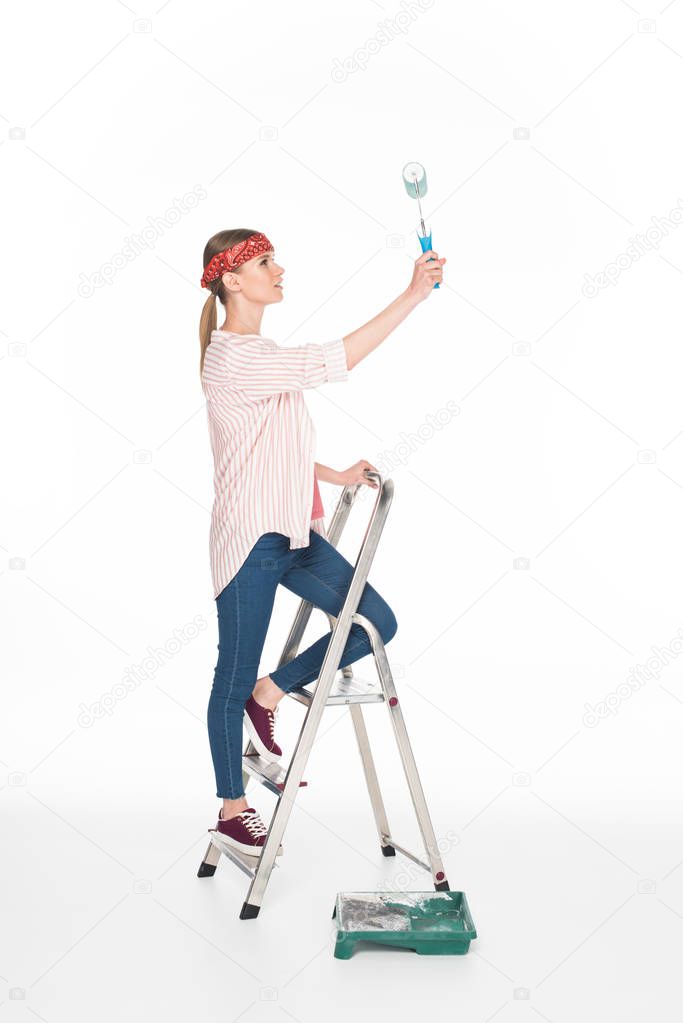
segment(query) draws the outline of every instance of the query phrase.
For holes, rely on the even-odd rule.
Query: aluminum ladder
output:
[[[349,705],[383,856],[394,856],[397,850],[430,873],[436,891],[450,891],[382,639],[372,622],[357,610],[393,497],[393,481],[369,469],[366,474],[379,482],[378,492],[356,562],[348,592],[338,618],[326,613],[332,627],[329,644],[316,682],[287,692],[288,696],[307,706],[304,723],[288,768],[262,760],[250,739],[243,755],[243,777],[245,789],[250,779],[255,779],[276,795],[277,801],[265,842],[258,856],[243,854],[221,841],[221,834],[210,828],[211,840],[198,871],[198,877],[212,877],[223,854],[252,879],[238,918],[252,919],[258,916],[294,800],[300,787],[307,784],[302,778],[325,706]],[[382,703],[387,705],[428,861],[422,860],[397,843],[391,834],[362,712],[362,703]],[[343,668],[338,679],[339,664],[353,623],[358,623],[368,634],[380,686],[355,680],[350,665]],[[301,600],[277,667],[283,666],[296,656],[313,607],[309,601]],[[327,539],[333,546],[337,545],[358,491],[363,483],[344,487],[331,521]]]

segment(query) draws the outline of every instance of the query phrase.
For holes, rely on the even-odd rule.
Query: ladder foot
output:
[[[382,845],[381,847],[383,855],[386,857],[395,856],[396,854],[395,848],[391,845]]]
[[[241,919],[252,919],[257,917],[261,906],[250,904],[248,902],[244,902],[239,917]]]
[[[435,891],[450,891],[449,885],[447,880],[445,880],[435,884]]]
[[[216,865],[213,865],[204,861],[200,865],[197,875],[199,878],[206,877],[210,877],[214,875],[216,870]]]

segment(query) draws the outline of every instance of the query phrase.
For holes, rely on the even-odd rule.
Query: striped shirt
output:
[[[260,335],[213,330],[205,354],[201,382],[206,399],[209,433],[214,462],[214,497],[209,538],[209,550],[214,598],[218,597],[239,570],[259,537],[265,532],[279,532],[290,538],[289,550],[310,545],[310,528],[326,537],[324,518],[312,518],[315,484],[314,462],[316,434],[301,390],[348,379],[345,346],[341,338],[320,344],[284,347]]]

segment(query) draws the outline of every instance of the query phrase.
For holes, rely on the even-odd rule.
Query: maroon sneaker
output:
[[[260,816],[254,808],[247,808],[228,820],[222,818],[222,807],[219,813],[219,819],[214,830],[219,834],[222,841],[239,851],[251,855],[259,855],[267,836],[267,829]],[[282,844],[280,844],[277,855],[281,854],[283,850]]]
[[[274,740],[274,733],[275,717],[278,712],[261,706],[256,702],[252,693],[246,702],[244,720],[245,726],[251,740],[260,755],[269,762],[278,762],[282,755],[282,750]]]

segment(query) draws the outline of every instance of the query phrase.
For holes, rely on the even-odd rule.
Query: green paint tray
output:
[[[390,946],[409,948],[422,955],[461,955],[468,952],[471,940],[477,935],[464,892],[449,891],[431,892],[338,892],[332,917],[336,918],[338,931],[334,954],[335,958],[350,959],[358,941],[367,941]]]

